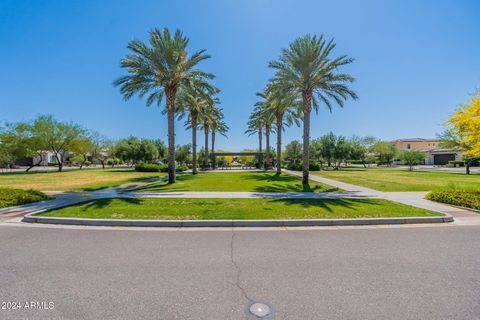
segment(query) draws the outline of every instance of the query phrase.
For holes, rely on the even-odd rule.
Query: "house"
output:
[[[48,166],[50,162],[51,163],[57,163],[57,159],[54,153],[49,151],[44,151],[46,152],[42,152],[42,156],[25,157],[16,159],[15,164],[15,165],[20,166],[31,166],[35,165],[40,166]],[[70,161],[70,154],[66,151],[63,156],[63,163],[66,163]]]
[[[446,165],[449,161],[456,160],[460,160],[462,157],[461,153],[453,150],[440,147],[440,139],[409,138],[411,139],[398,139],[390,142],[395,146],[397,150],[416,150],[421,151],[425,153],[425,165]]]

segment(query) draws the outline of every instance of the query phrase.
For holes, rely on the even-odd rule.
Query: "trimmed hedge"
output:
[[[465,161],[461,160],[450,160],[452,161],[448,161],[448,164],[454,167],[456,167],[458,165],[459,167],[463,167],[465,165]]]
[[[142,164],[137,164],[135,167],[135,171],[142,172],[168,172],[168,165],[164,164],[161,165],[159,164],[140,163]],[[182,172],[188,170],[188,167],[184,165],[176,167],[176,172]]]
[[[303,169],[303,162],[300,162],[296,164],[292,163],[286,165],[286,168],[289,170],[298,171],[302,171]],[[320,163],[315,161],[310,161],[309,168],[310,171],[319,171],[320,169]]]
[[[458,206],[480,210],[480,189],[445,189],[430,192],[426,195],[426,199],[439,202]]]
[[[0,208],[2,208],[36,202],[50,199],[48,196],[41,192],[36,190],[28,190],[8,188],[0,188]]]

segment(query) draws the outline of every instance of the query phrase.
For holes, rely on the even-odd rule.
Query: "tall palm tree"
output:
[[[265,129],[266,155],[265,161],[266,165],[266,169],[270,168],[272,163],[271,159],[270,146],[270,135],[272,131],[272,126],[275,120],[274,115],[269,109],[269,107],[272,102],[269,94],[265,95],[264,93],[257,93],[257,95],[263,99],[255,104],[254,113],[258,114],[259,120],[262,122]]]
[[[208,165],[209,157],[209,138],[211,130],[212,124],[217,116],[218,110],[215,105],[219,101],[216,97],[215,99],[211,100],[207,106],[202,111],[199,115],[199,122],[201,130],[203,130],[205,135],[205,165]]]
[[[262,154],[262,146],[263,130],[264,124],[263,120],[261,116],[258,112],[252,112],[250,115],[249,120],[247,124],[247,129],[244,133],[249,135],[249,136],[253,134],[258,134],[258,152]],[[258,164],[261,166],[261,163]]]
[[[222,109],[216,109],[218,110],[215,117],[211,120],[213,120],[211,124],[211,152],[214,153],[215,148],[215,144],[216,134],[217,132],[223,136],[227,138],[226,133],[230,129],[224,120],[224,115]]]
[[[337,72],[339,67],[352,63],[353,59],[345,55],[334,58],[329,57],[335,47],[335,43],[331,40],[327,42],[323,36],[318,37],[316,36],[307,35],[293,41],[288,48],[282,50],[279,60],[268,63],[270,67],[276,70],[275,77],[281,85],[285,91],[295,91],[302,95],[303,129],[303,177],[302,182],[305,186],[309,181],[309,152],[310,130],[310,118],[312,105],[317,113],[319,102],[323,103],[331,111],[335,103],[341,107],[343,107],[345,101],[349,98],[357,99],[357,95],[347,84],[353,82],[354,78],[349,74]]]
[[[201,82],[214,76],[194,68],[198,63],[210,57],[203,49],[190,55],[186,51],[189,39],[178,29],[172,37],[168,28],[162,30],[154,29],[150,32],[149,45],[138,40],[132,40],[127,47],[131,52],[121,60],[121,67],[126,69],[129,74],[118,78],[113,84],[118,86],[126,101],[136,94],[141,98],[147,95],[147,106],[154,104],[160,105],[165,95],[168,123],[168,169],[169,183],[174,183],[176,179],[175,174],[175,129],[174,129],[177,94],[180,89],[192,86],[193,82]]]
[[[301,102],[296,92],[292,91],[284,91],[276,85],[275,80],[268,84],[262,96],[265,97],[266,104],[266,108],[265,112],[269,112],[274,116],[276,129],[277,139],[276,153],[277,161],[276,170],[277,174],[281,174],[282,152],[282,132],[284,129],[284,125],[289,126],[295,123],[299,126],[299,118],[301,115]]]
[[[220,91],[212,86],[206,88],[202,87],[188,88],[180,92],[178,98],[178,110],[180,119],[187,115],[186,126],[192,130],[192,174],[198,174],[197,168],[198,166],[197,159],[197,132],[199,115],[210,105],[213,103],[213,94]]]

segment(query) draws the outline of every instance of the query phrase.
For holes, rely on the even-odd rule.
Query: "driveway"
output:
[[[33,301],[54,302],[54,310],[0,310],[0,319],[179,319],[247,319],[246,308],[252,302],[260,301],[272,306],[276,319],[480,319],[480,279],[478,275],[480,260],[480,226],[377,228],[352,228],[315,230],[201,231],[115,230],[111,229],[63,228],[0,225],[0,296],[2,301]]]

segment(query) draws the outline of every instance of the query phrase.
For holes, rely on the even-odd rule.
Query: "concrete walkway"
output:
[[[453,216],[455,218],[462,218],[459,220],[465,220],[465,218],[469,218],[480,219],[480,214],[475,212],[431,201],[425,199],[425,195],[429,192],[383,192],[364,187],[346,183],[310,174],[310,180],[346,190],[347,191],[355,193],[360,196],[375,197],[392,201],[408,205],[415,207],[429,210]],[[302,177],[302,172],[283,170],[285,172],[295,176]]]
[[[119,194],[120,197],[151,198],[227,198],[232,199],[237,198],[241,199],[258,198],[273,198],[296,199],[354,199],[373,198],[377,195],[361,194],[354,192],[317,192],[319,193],[311,192],[186,192],[180,191],[178,192],[128,192]]]

